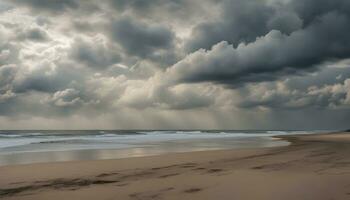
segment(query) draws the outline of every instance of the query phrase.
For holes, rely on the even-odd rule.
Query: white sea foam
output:
[[[22,135],[14,134],[0,134],[0,138],[11,138],[18,137],[22,137]]]

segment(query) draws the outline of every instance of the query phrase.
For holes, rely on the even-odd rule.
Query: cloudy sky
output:
[[[0,0],[0,129],[341,129],[350,127],[350,0],[99,0]]]

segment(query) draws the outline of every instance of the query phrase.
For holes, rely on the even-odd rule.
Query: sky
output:
[[[350,127],[350,0],[99,0],[0,0],[0,129],[346,129]]]

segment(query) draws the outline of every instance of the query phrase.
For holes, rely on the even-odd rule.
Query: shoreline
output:
[[[350,199],[350,133],[329,133],[328,134],[281,136],[275,137],[291,142],[289,146],[270,147],[266,148],[222,150],[176,153],[152,156],[104,160],[82,161],[75,161],[4,166],[0,166],[0,199],[106,199],[230,199],[234,198],[243,199]]]
[[[23,165],[28,164],[61,162],[82,161],[105,160],[111,160],[127,158],[142,157],[173,154],[174,153],[184,153],[195,152],[240,149],[249,149],[284,146],[289,145],[289,142],[282,139],[275,138],[272,136],[261,136],[259,137],[243,138],[228,137],[227,139],[223,138],[193,138],[177,140],[161,141],[142,143],[133,147],[115,148],[70,149],[66,150],[61,149],[59,150],[51,150],[29,151],[31,150],[2,152],[0,154],[0,167],[4,166]]]

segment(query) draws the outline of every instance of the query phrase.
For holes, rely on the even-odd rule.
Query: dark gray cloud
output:
[[[134,12],[138,12],[144,14],[153,11],[158,8],[162,8],[167,10],[170,11],[176,11],[176,10],[185,8],[184,4],[185,5],[189,5],[186,1],[182,0],[150,0],[146,1],[142,0],[109,0],[112,6],[119,11],[124,11],[130,9],[134,11]]]
[[[71,45],[73,46],[71,54],[73,58],[74,59],[88,66],[89,67],[97,69],[103,69],[119,62],[121,59],[120,55],[119,55],[114,46],[106,44],[106,42],[101,41],[97,40],[93,41],[89,41],[79,38],[75,40],[75,42]]]
[[[47,17],[54,16],[56,17],[66,15],[66,17],[69,12],[69,17],[75,16],[80,17],[84,17],[82,16],[88,17],[92,14],[102,11],[99,5],[103,5],[107,3],[107,1],[100,3],[95,2],[97,1],[89,0],[47,0],[43,1],[39,0],[3,0],[7,3],[13,7],[10,8],[26,8],[30,12],[32,16],[37,16],[40,14]]]
[[[118,19],[112,22],[111,27],[111,35],[114,40],[118,42],[129,55],[136,56],[143,58],[150,58],[160,52],[158,51],[170,50],[173,48],[174,42],[175,37],[173,32],[168,28],[164,26],[153,24],[148,24],[142,23],[133,19],[129,17],[124,17],[126,18]]]
[[[185,23],[191,21],[199,15],[201,18],[205,18],[213,13],[204,13],[207,15],[203,17],[203,12],[208,11],[213,11],[213,7],[217,4],[221,3],[221,0],[194,0],[190,1],[182,0],[150,0],[146,1],[142,0],[108,0],[110,4],[109,6],[113,8],[120,13],[126,13],[131,14],[135,16],[153,20],[156,21],[164,21],[169,24],[174,20],[180,20],[180,22]]]
[[[22,30],[17,36],[18,39],[21,40],[30,40],[36,42],[44,42],[49,40],[50,39],[47,33],[41,29],[39,28],[32,28],[28,30]]]
[[[283,6],[278,4],[269,4],[265,1],[255,0],[250,1],[240,0],[224,0],[221,6],[222,10],[219,19],[212,21],[202,23],[193,29],[191,37],[185,47],[188,52],[192,52],[202,48],[209,49],[214,45],[222,41],[226,41],[236,47],[239,43],[244,42],[248,43],[255,41],[256,37],[263,36],[272,30],[278,30],[285,34],[289,34],[301,27],[303,22],[297,14],[287,6]]]
[[[28,6],[33,9],[37,10],[41,11],[39,10],[47,11],[55,13],[63,12],[67,9],[77,9],[79,6],[79,1],[75,0],[47,0],[43,1],[39,0],[14,0],[13,2],[18,4]]]
[[[39,65],[35,66],[35,68],[31,70],[26,70],[29,66],[21,66],[18,70],[15,78],[12,83],[13,87],[13,91],[16,93],[25,93],[33,91],[40,92],[49,93],[53,93],[56,91],[62,90],[76,83],[82,83],[86,72],[82,70],[79,71],[79,68],[76,68],[71,64],[51,63],[47,61],[45,61]]]
[[[222,14],[218,19],[211,22],[204,22],[195,27],[189,40],[186,46],[187,51],[192,52],[201,48],[210,49],[213,45],[222,41],[226,41],[236,47],[239,43],[243,42],[247,43],[255,41],[256,37],[264,36],[265,35],[272,30],[278,30],[285,34],[289,34],[303,27],[307,27],[316,20],[326,14],[332,12],[339,12],[347,15],[349,12],[349,2],[345,0],[337,0],[333,1],[321,0],[323,1],[311,0],[304,1],[302,0],[293,0],[286,3],[282,1],[278,3],[269,3],[266,1],[255,0],[251,1],[237,0],[225,0],[222,4]]]
[[[192,52],[201,48],[210,49],[214,45],[222,41],[226,41],[235,46],[241,42],[249,42],[254,41],[257,36],[266,35],[270,30],[267,26],[270,17],[271,18],[275,11],[272,7],[267,5],[264,1],[255,0],[251,1],[239,0],[234,0],[230,1],[224,1],[222,5],[222,13],[218,20],[214,20],[213,22],[203,22],[193,29],[192,34],[186,46],[187,51]]]
[[[123,10],[128,9],[126,8],[131,8],[139,10],[146,10],[152,8],[152,5],[154,5],[154,3],[159,3],[159,1],[157,0],[144,1],[140,0],[110,0],[111,5],[112,5],[117,9],[122,11]]]
[[[350,57],[350,38],[346,33],[350,31],[350,18],[348,13],[343,13],[340,8],[338,12],[333,11],[319,16],[315,16],[316,20],[303,28],[296,30],[289,34],[285,34],[278,30],[272,30],[267,34],[258,38],[253,42],[244,44],[242,43],[236,47],[231,45],[227,42],[222,42],[214,46],[209,51],[201,50],[195,52],[175,65],[169,70],[176,79],[185,82],[214,82],[228,85],[235,87],[245,83],[267,81],[277,79],[284,75],[299,74],[309,70],[313,70],[315,66],[332,59],[342,59]]]
[[[337,12],[342,13],[349,16],[350,6],[350,2],[345,0],[336,0],[332,1],[322,0],[316,1],[318,0],[292,0],[294,1],[289,1],[286,6],[296,12],[301,19],[302,17],[304,26],[308,26],[316,20],[318,20],[319,16],[321,16],[331,12]]]

